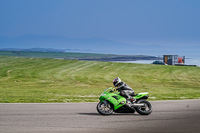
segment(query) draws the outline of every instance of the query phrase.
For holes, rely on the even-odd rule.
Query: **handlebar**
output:
[[[112,92],[117,91],[116,88],[113,88],[109,91]]]

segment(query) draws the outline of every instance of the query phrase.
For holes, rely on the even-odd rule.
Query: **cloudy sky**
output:
[[[12,38],[27,35],[38,35],[61,36],[65,36],[71,38],[93,38],[93,37],[111,40],[117,42],[140,45],[157,45],[188,46],[188,45],[195,46],[200,45],[200,0],[0,0],[0,37]]]

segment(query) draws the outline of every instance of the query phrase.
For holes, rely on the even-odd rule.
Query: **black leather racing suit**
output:
[[[119,94],[122,95],[124,97],[128,99],[132,99],[131,95],[132,96],[135,94],[133,89],[130,87],[124,82],[120,82],[118,85],[118,88],[115,89],[117,90],[121,93]]]

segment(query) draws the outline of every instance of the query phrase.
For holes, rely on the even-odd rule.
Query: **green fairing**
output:
[[[113,104],[114,108],[114,110],[115,110],[125,105],[126,103],[126,99],[123,97],[119,95],[119,92],[115,93],[111,93],[110,90],[114,89],[111,87],[107,89],[101,94],[101,95],[99,99],[101,102],[105,101],[106,100]],[[113,98],[115,97],[118,99]]]

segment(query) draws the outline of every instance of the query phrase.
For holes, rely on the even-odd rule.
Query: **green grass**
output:
[[[35,58],[13,57],[0,56],[0,103],[29,103],[60,102],[97,102],[99,96],[105,88],[112,86],[112,79],[119,76],[119,77],[135,90],[136,93],[143,92],[150,92],[150,100],[161,100],[184,99],[200,99],[200,67],[174,66],[164,66],[156,65],[124,63],[102,62],[89,61],[69,60],[65,60],[42,58]]]

